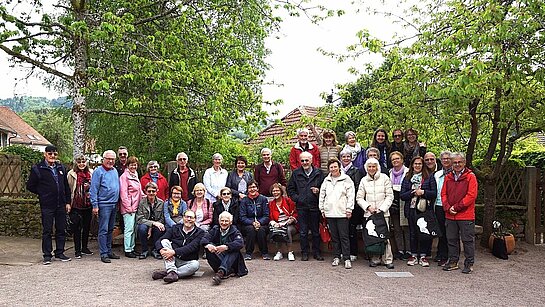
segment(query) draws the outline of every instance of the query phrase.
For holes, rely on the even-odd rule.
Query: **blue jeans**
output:
[[[151,227],[151,237],[150,237],[152,245],[152,250],[156,250],[156,243],[159,239],[165,232],[164,231],[160,231],[157,227],[153,226],[147,226],[146,224],[140,224],[137,226],[137,230],[138,236],[140,240],[142,252],[148,252],[148,231],[150,227]]]
[[[116,204],[106,204],[99,207],[99,225],[98,238],[100,257],[106,257],[112,253],[112,236],[115,223],[116,211]]]
[[[316,210],[317,211],[312,211],[308,209],[298,209],[298,220],[300,236],[300,242],[302,254],[308,255],[310,248],[309,249],[308,232],[310,228],[312,235],[312,245],[313,255],[317,255],[321,254],[320,249],[321,245],[321,241],[319,231],[319,224],[321,216],[321,212]]]

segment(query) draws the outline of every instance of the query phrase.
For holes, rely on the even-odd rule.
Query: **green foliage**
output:
[[[518,159],[522,161],[528,166],[534,166],[537,168],[541,169],[545,168],[545,150],[541,149],[536,151],[531,150],[522,152],[520,152],[513,154],[513,158]]]
[[[27,146],[21,145],[12,145],[6,147],[0,148],[0,152],[6,153],[13,154],[20,156],[21,160],[30,164],[34,164],[37,163],[43,159],[43,153],[42,153]]]

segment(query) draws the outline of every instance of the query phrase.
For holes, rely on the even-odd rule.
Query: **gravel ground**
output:
[[[384,267],[370,268],[364,260],[358,259],[350,270],[330,265],[332,255],[326,255],[326,262],[302,261],[287,262],[286,258],[279,262],[256,259],[246,262],[250,272],[246,277],[226,279],[220,286],[212,286],[212,273],[205,260],[200,260],[203,276],[193,277],[170,284],[150,279],[153,270],[162,268],[162,262],[149,258],[145,260],[123,258],[104,265],[96,254],[66,263],[55,261],[49,266],[41,265],[39,240],[0,237],[0,263],[9,265],[0,265],[0,306],[73,306],[77,305],[94,306],[124,305],[151,306],[162,304],[187,306],[238,305],[293,305],[297,306],[374,305],[398,306],[403,305],[438,306],[543,306],[545,302],[544,284],[545,268],[545,247],[517,242],[516,253],[507,261],[494,258],[487,250],[477,249],[475,270],[471,275],[462,274],[460,270],[445,273],[433,262],[429,268],[411,267],[400,261],[395,261],[395,270],[388,270]],[[374,273],[381,272],[411,272],[415,277],[405,278],[381,278]],[[93,251],[98,250],[96,241],[92,241],[90,246]],[[122,248],[117,245],[115,252],[121,256]],[[69,249],[66,254],[73,257],[73,250]],[[20,257],[13,254],[20,248]],[[29,257],[31,265],[25,262]]]

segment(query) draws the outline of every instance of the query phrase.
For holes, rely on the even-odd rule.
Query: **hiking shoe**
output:
[[[412,256],[408,258],[407,265],[412,266],[416,265],[417,263],[418,265],[418,261],[416,257]]]
[[[140,260],[146,259],[148,255],[148,251],[145,251],[141,253],[138,257],[139,261]]]
[[[249,260],[247,261],[252,260],[252,255],[248,254],[245,254],[244,256],[244,260]]]
[[[262,259],[265,260],[271,260],[271,256],[270,258],[269,254],[262,254]]]
[[[152,279],[155,280],[162,279],[166,277],[168,273],[164,270],[159,270],[161,271],[154,271],[152,274]]]
[[[419,263],[422,267],[429,267],[430,265],[428,259],[425,257],[421,257]]]
[[[469,274],[473,272],[473,265],[468,265],[464,266],[464,267],[462,271],[462,273],[467,274]]]
[[[130,258],[137,258],[136,254],[135,253],[131,251],[132,252],[125,252],[125,257]]]
[[[84,255],[93,255],[94,253],[87,248],[83,248],[85,249],[82,249],[81,254]]]
[[[332,266],[338,266],[340,262],[340,259],[338,258],[334,258],[332,262]]]
[[[352,267],[351,260],[348,259],[344,261],[344,265],[345,269],[351,269]]]
[[[108,258],[113,259],[120,259],[120,256],[117,255],[112,252],[112,253],[108,255]]]
[[[385,268],[390,269],[394,269],[394,264],[393,263],[389,263],[384,265],[387,267]]]
[[[324,261],[324,257],[320,254],[316,254],[312,257],[318,261]]]
[[[213,283],[215,285],[219,285],[221,282],[225,274],[224,273],[221,269],[219,270],[218,270],[216,274],[212,277]]]
[[[101,261],[104,263],[111,263],[111,261],[109,257],[105,256],[101,256]]]
[[[50,257],[44,257],[43,260],[43,265],[50,265],[51,263],[52,258]]]
[[[169,283],[176,282],[179,278],[178,274],[174,271],[171,271],[163,278],[164,282]]]
[[[293,252],[289,252],[288,255],[288,260],[291,261],[295,261],[295,257]]]
[[[75,255],[75,259],[81,259],[82,257],[82,253],[80,252],[76,252]]]
[[[273,259],[274,261],[278,261],[284,258],[283,257],[283,256],[281,252],[277,252],[274,257]]]
[[[357,256],[355,255],[350,255],[350,261],[353,262],[357,260]]]
[[[457,262],[447,262],[443,268],[444,271],[451,271],[459,269],[458,264]]]
[[[438,266],[442,266],[440,267],[446,266],[444,265],[448,262],[446,261],[448,260],[442,259],[438,261]]]
[[[67,255],[61,254],[57,255],[55,257],[56,260],[61,260],[59,261],[66,262],[71,261],[71,258],[66,256]]]

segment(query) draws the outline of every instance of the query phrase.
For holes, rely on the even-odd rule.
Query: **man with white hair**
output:
[[[188,166],[188,155],[184,152],[179,152],[176,157],[177,167],[170,173],[169,180],[169,191],[171,191],[173,186],[180,186],[182,189],[182,199],[186,202],[195,197],[191,193],[197,183],[197,179],[195,171]]]
[[[311,162],[314,167],[319,168],[321,167],[320,154],[319,149],[317,145],[308,141],[310,131],[306,128],[302,128],[297,130],[298,141],[291,149],[289,158],[290,162],[290,166],[292,170],[294,170],[301,167],[301,163],[299,157],[302,152],[309,152],[313,158]]]
[[[120,184],[117,171],[114,167],[116,157],[116,153],[112,150],[108,150],[103,153],[103,164],[95,170],[91,179],[90,192],[90,199],[93,209],[93,214],[98,217],[99,226],[98,239],[101,261],[105,263],[110,263],[112,259],[119,259],[119,257],[112,252],[112,236],[116,213],[116,205],[119,199],[120,191]]]
[[[278,183],[285,187],[287,183],[282,165],[272,160],[272,150],[268,148],[263,148],[261,151],[261,155],[263,163],[256,165],[254,169],[254,180],[258,183],[259,189],[259,193],[269,198],[269,202],[272,198],[270,188],[274,183]]]

